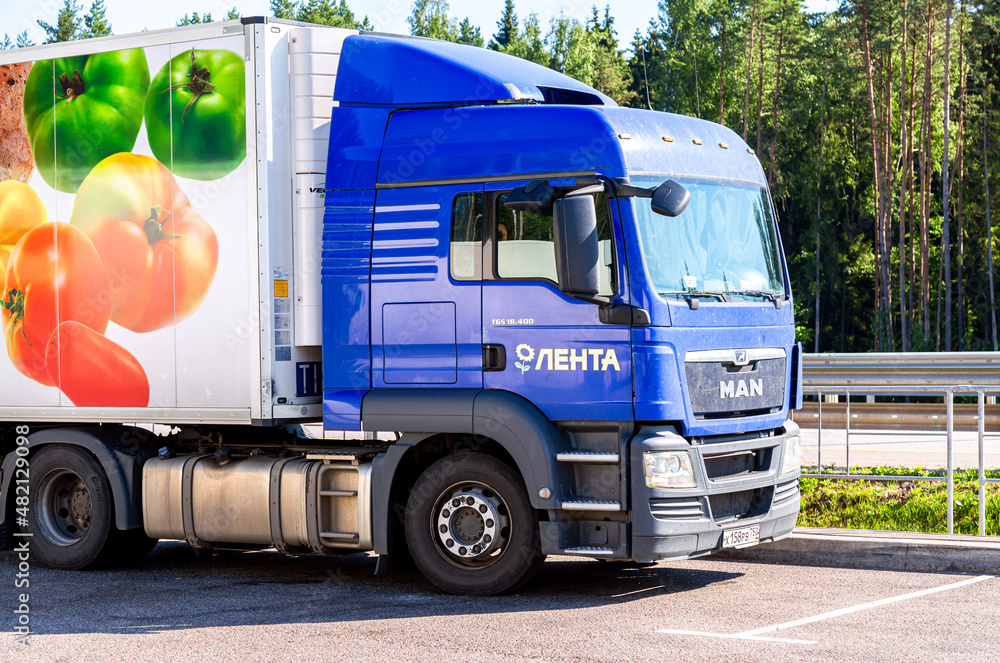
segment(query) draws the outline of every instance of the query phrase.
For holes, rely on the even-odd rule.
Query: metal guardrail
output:
[[[939,386],[948,387],[961,384],[976,387],[1000,387],[1000,353],[985,352],[973,353],[869,353],[803,354],[803,388],[867,386]]]
[[[1000,353],[854,353],[850,354],[807,354],[803,356],[803,393],[818,396],[818,426],[817,473],[803,473],[803,477],[826,479],[891,481],[947,481],[947,531],[954,534],[954,394],[976,394],[978,406],[978,480],[979,534],[985,536],[986,483],[1000,483],[1000,479],[986,479],[985,474],[985,441],[987,437],[1000,437],[1000,434],[987,434],[985,430],[986,393],[1000,394]],[[874,396],[943,396],[946,405],[947,447],[947,467],[945,477],[850,475],[851,395]],[[831,474],[822,472],[822,408],[824,397],[845,395],[846,474]]]

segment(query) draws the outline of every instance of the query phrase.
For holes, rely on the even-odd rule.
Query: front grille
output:
[[[693,412],[698,419],[750,416],[777,411],[785,401],[785,357],[755,360],[744,366],[735,366],[725,361],[685,361],[685,371],[689,396]]]
[[[703,506],[701,500],[693,498],[650,498],[649,503],[651,514],[658,519],[664,520],[681,521],[699,520],[705,517]]]
[[[718,523],[759,516],[766,512],[773,488],[758,489],[741,491],[708,496],[713,520]]]
[[[770,459],[771,449],[766,448],[741,451],[719,455],[704,455],[704,460],[707,476],[711,480],[726,480],[766,471],[770,466]]]

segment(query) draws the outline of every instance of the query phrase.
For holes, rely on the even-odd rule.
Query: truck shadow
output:
[[[568,558],[550,558],[534,581],[516,593],[495,597],[467,597],[444,594],[413,570],[375,576],[376,556],[364,554],[330,557],[311,555],[294,558],[269,550],[198,555],[184,542],[162,541],[141,563],[130,569],[72,572],[51,570],[33,566],[30,570],[31,628],[39,634],[104,633],[141,633],[241,625],[260,625],[388,620],[432,616],[473,615],[593,608],[689,591],[738,578],[741,573],[687,568],[678,563],[649,566]],[[0,557],[8,574],[17,572],[13,554],[5,551]]]

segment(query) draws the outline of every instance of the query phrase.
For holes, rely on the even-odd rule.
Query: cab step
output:
[[[614,548],[606,547],[574,547],[564,549],[560,552],[564,554],[596,557],[597,556],[613,556],[617,552]]]
[[[584,451],[571,451],[569,452],[561,452],[556,454],[556,460],[560,462],[579,463],[616,464],[620,462],[620,455],[615,453]]]
[[[621,502],[615,501],[609,501],[577,499],[575,500],[569,500],[561,502],[560,508],[568,511],[612,511],[616,512],[622,510]]]

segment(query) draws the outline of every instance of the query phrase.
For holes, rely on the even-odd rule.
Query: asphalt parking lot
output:
[[[164,541],[135,570],[68,572],[31,568],[30,610],[33,633],[28,650],[15,645],[10,608],[0,653],[1,661],[323,661],[327,662],[490,661],[996,661],[996,631],[1000,620],[1000,578],[989,575],[962,575],[768,564],[708,558],[643,567],[571,558],[551,558],[533,584],[515,594],[487,599],[444,595],[414,572],[374,576],[375,558],[367,555],[292,558],[270,551],[195,557],[186,543]],[[0,582],[6,588],[5,606],[14,604],[15,557],[7,551],[0,558]]]

